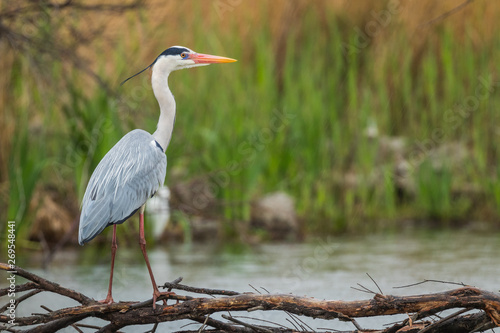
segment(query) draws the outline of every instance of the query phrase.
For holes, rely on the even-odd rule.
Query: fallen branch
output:
[[[248,323],[250,317],[223,315],[223,321],[209,317],[217,313],[232,313],[236,311],[245,311],[249,312],[277,310],[284,312],[293,318],[288,322],[303,331],[310,332],[315,331],[296,316],[302,316],[331,320],[335,319],[352,322],[354,331],[363,332],[477,332],[500,325],[500,294],[490,292],[467,286],[445,292],[411,296],[393,296],[376,293],[372,299],[355,301],[320,300],[308,297],[301,297],[289,294],[270,294],[240,293],[232,291],[190,287],[179,283],[181,279],[165,284],[162,288],[188,291],[212,296],[210,297],[194,297],[177,294],[159,297],[176,301],[173,305],[157,305],[156,310],[152,309],[152,300],[141,302],[121,302],[108,305],[99,303],[91,298],[76,291],[66,288],[20,268],[0,263],[0,269],[22,277],[30,281],[15,287],[16,293],[23,292],[27,293],[16,298],[16,307],[29,297],[29,293],[52,292],[77,301],[80,305],[52,311],[45,307],[47,313],[15,318],[15,327],[8,324],[11,319],[8,312],[9,299],[1,308],[8,313],[0,315],[0,330],[15,332],[52,332],[69,326],[85,328],[90,325],[78,324],[82,319],[93,317],[102,319],[108,322],[105,326],[97,328],[98,332],[114,332],[129,325],[153,324],[188,319],[200,324],[205,332],[293,332],[298,329],[267,321],[259,325]],[[408,313],[409,318],[383,330],[363,330],[353,318],[381,316]],[[457,309],[461,310],[438,320],[431,320],[430,316],[449,309]],[[0,295],[4,296],[8,294],[9,288],[0,290]],[[464,314],[471,310],[477,310],[472,314]]]

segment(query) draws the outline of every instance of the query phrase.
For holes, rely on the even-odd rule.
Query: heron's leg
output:
[[[117,248],[116,233],[116,229],[117,225],[115,223],[113,226],[113,232],[111,250],[111,268],[108,292],[106,299],[99,301],[101,303],[112,304],[114,301],[112,297],[112,285],[114,268],[114,264],[115,256]]]
[[[146,242],[144,232],[144,213],[145,205],[143,205],[140,210],[140,224],[139,228],[140,238],[140,245],[149,273],[153,287],[153,308],[156,309],[156,299],[161,295],[171,295],[176,293],[170,292],[160,292],[157,285],[151,268],[146,250]],[[163,299],[163,301],[166,306],[167,301]]]

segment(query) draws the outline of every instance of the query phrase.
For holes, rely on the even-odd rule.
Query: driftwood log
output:
[[[161,287],[171,290],[177,290],[206,295],[210,297],[195,297],[179,294],[162,297],[171,300],[168,305],[158,305],[154,311],[151,300],[140,302],[122,302],[104,305],[83,294],[47,280],[18,267],[0,263],[0,270],[22,277],[28,281],[0,290],[0,295],[5,301],[0,303],[0,331],[13,332],[54,332],[70,326],[77,332],[91,331],[104,332],[115,332],[130,325],[155,324],[150,333],[156,330],[159,323],[187,319],[200,324],[199,329],[179,331],[181,332],[316,332],[299,318],[299,316],[332,320],[331,328],[335,326],[335,320],[352,322],[354,332],[480,332],[500,325],[500,294],[486,291],[467,286],[445,292],[412,296],[392,296],[374,292],[374,298],[357,301],[345,301],[323,300],[286,294],[274,294],[240,293],[232,291],[190,287],[179,283],[180,278],[171,283],[166,283]],[[19,304],[40,292],[52,292],[74,300],[81,305],[56,310],[42,306],[46,313],[13,318],[12,313]],[[264,320],[259,325],[240,319],[243,316],[233,316],[234,312],[270,311],[271,310],[282,311],[292,318],[290,327]],[[406,314],[407,318],[384,329],[375,330],[363,329],[354,318],[390,315],[394,314]],[[83,319],[92,317],[102,319],[108,322],[103,326],[96,326],[79,323]],[[438,317],[439,312],[456,308],[457,311],[445,317]],[[12,291],[16,294],[15,302],[7,297]],[[222,319],[215,319],[210,316],[222,312]],[[321,330],[325,332],[339,331],[332,328]]]

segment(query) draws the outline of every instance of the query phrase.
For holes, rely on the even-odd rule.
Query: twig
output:
[[[212,318],[208,316],[207,317],[203,317],[191,318],[197,322],[202,323],[206,323],[207,325],[215,328],[225,332],[250,333],[254,331],[249,329],[245,327],[237,327]]]
[[[53,310],[44,305],[39,306],[45,310],[50,313],[54,312]],[[71,324],[70,326],[72,327],[80,333],[83,333],[83,331],[78,328],[76,324]]]
[[[269,333],[273,333],[273,331],[269,329],[262,327],[254,325],[252,325],[237,319],[231,316],[228,316],[223,314],[222,316],[223,318],[231,321],[238,324],[251,329],[258,332]]]
[[[152,328],[152,329],[145,332],[146,333],[155,333],[158,327],[159,323],[155,323]]]
[[[374,294],[374,292],[370,290],[367,290],[354,287],[351,286],[350,288],[354,290],[370,294]],[[363,288],[365,288],[364,286]]]
[[[357,329],[360,331],[363,331],[363,329],[359,324],[354,318],[351,318],[351,321],[352,323],[356,328]]]
[[[12,325],[10,325],[0,324],[0,331],[2,332],[6,331],[4,332],[21,333],[23,332],[12,327]]]
[[[445,317],[440,320],[435,322],[419,331],[418,333],[423,333],[428,331],[442,324],[448,320],[452,318],[456,317],[466,312],[470,311],[470,309],[463,309],[461,310],[449,315],[450,316]]]
[[[200,328],[199,327],[198,333],[201,333],[204,328],[207,324],[206,324],[209,319],[209,317],[208,315]]]
[[[251,308],[248,309],[247,312],[251,312],[261,310],[265,310],[265,308],[264,307],[260,305],[261,306],[258,306]]]
[[[41,290],[37,289],[39,290],[34,290],[17,298],[16,301],[16,305],[15,303],[16,308],[18,307],[21,302],[43,291]],[[9,303],[6,304],[6,305],[0,308],[0,313],[2,313],[6,311],[9,305]]]
[[[461,282],[459,283],[455,282],[445,281],[430,279],[425,279],[423,281],[411,284],[401,286],[393,287],[393,289],[406,288],[430,282],[433,282],[446,284],[459,285],[464,287],[467,286],[467,285]]]
[[[13,271],[10,270],[10,266],[4,263],[0,263],[0,270],[10,271],[15,274],[38,284],[40,288],[44,290],[53,292],[70,298],[84,305],[96,302],[88,297],[80,293],[70,289],[62,287],[58,284],[47,280],[37,275],[31,273],[19,267],[15,266]]]
[[[340,330],[329,328],[323,327],[321,327],[317,329],[327,330],[325,331],[329,332],[341,332]],[[355,333],[359,333],[357,332],[352,332]],[[342,331],[344,333],[346,333],[346,332]],[[348,331],[347,333],[348,333],[349,333]]]
[[[72,324],[74,325],[70,325],[79,333],[84,333],[76,324]]]
[[[39,286],[35,283],[30,281],[23,284],[17,285],[16,284],[15,291],[17,293],[33,289],[37,288]],[[10,291],[10,287],[6,287],[8,288],[4,288],[0,289],[0,297],[7,295],[11,290]]]
[[[473,2],[475,0],[467,0],[462,3],[456,7],[442,14],[437,17],[417,26],[417,30],[428,26],[434,23],[444,19],[457,12],[464,8],[466,6]]]
[[[359,283],[356,284],[362,288],[362,289],[357,288],[353,287],[350,288],[356,290],[358,290],[359,291],[368,293],[373,294],[377,294],[377,293],[364,286]]]
[[[169,288],[169,290],[176,289],[178,290],[182,290],[195,293],[211,295],[224,295],[229,296],[240,295],[240,293],[235,291],[225,290],[216,289],[200,288],[192,287],[180,284],[167,282],[162,286],[158,286],[165,289]]]
[[[310,331],[314,331],[311,327],[297,316],[293,315],[286,311],[285,312],[297,322],[300,322],[301,324],[300,326],[302,327],[304,331],[306,331],[305,328],[306,326]]]
[[[99,326],[86,324],[80,323],[78,323],[74,325],[76,325],[76,326],[84,328],[90,328],[96,330],[100,329],[101,327]]]
[[[242,318],[246,319],[259,321],[263,322],[277,326],[279,326],[283,328],[287,328],[286,327],[276,322],[274,322],[267,320],[259,318],[257,318],[246,316],[233,316],[233,318]]]
[[[170,283],[173,285],[178,285],[183,279],[183,277],[179,277],[177,278]],[[167,291],[170,292],[172,291],[172,286],[170,289],[169,287]]]
[[[262,294],[259,290],[252,285],[250,284],[248,284],[249,286],[259,294]]]
[[[262,287],[259,288],[263,289],[267,294],[271,294],[270,293],[266,288]]]
[[[193,297],[189,296],[179,295],[176,294],[172,295],[162,295],[156,299],[158,300],[156,301],[160,301],[164,299],[170,299],[182,301],[189,301],[194,299]],[[152,298],[142,302],[138,302],[129,306],[127,310],[131,309],[130,310],[142,308],[152,305],[153,300]]]
[[[299,328],[295,325],[294,321],[293,321],[288,318],[286,318],[286,322],[287,321],[291,324],[292,324],[296,331],[299,331]]]
[[[302,331],[306,331],[305,327],[301,324],[302,323],[298,321],[297,318],[287,311],[284,312],[294,321],[296,325],[297,324],[302,330]],[[295,324],[294,327],[296,327]]]
[[[54,311],[44,305],[40,305],[40,307],[50,313],[51,312],[52,312]]]
[[[119,329],[123,327],[123,325],[115,324],[116,323],[111,323],[101,328],[97,331],[95,332],[100,333],[105,333],[118,332]]]
[[[382,294],[383,296],[383,293],[381,289],[374,279],[371,277],[369,273],[366,273],[366,274],[372,281],[376,286],[378,289],[381,295]]]

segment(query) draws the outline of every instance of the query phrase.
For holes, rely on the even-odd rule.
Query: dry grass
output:
[[[445,0],[437,2],[432,0],[382,1],[319,0],[313,2],[306,0],[278,0],[236,1],[232,0],[202,1],[153,0],[147,1],[144,9],[122,15],[112,15],[108,12],[89,12],[77,13],[71,10],[62,10],[55,19],[75,15],[79,22],[77,28],[98,27],[101,32],[99,37],[89,44],[83,44],[77,48],[78,54],[88,61],[93,69],[99,73],[104,67],[104,75],[113,79],[116,75],[115,59],[111,56],[102,58],[102,54],[113,55],[117,47],[122,47],[128,62],[135,68],[139,68],[152,59],[165,48],[172,45],[188,45],[197,50],[195,42],[200,37],[193,34],[193,28],[217,36],[230,36],[243,41],[251,39],[254,27],[267,26],[272,33],[271,44],[275,46],[276,52],[283,52],[283,41],[289,34],[299,30],[306,12],[311,12],[323,23],[326,31],[328,26],[326,12],[333,12],[348,25],[366,32],[370,22],[375,21],[374,17],[395,9],[394,14],[390,19],[391,29],[381,29],[371,40],[377,51],[373,53],[373,61],[382,67],[387,54],[396,50],[400,41],[394,37],[403,31],[408,43],[412,48],[411,52],[417,54],[424,52],[429,46],[439,44],[439,37],[435,34],[436,30],[445,28],[452,30],[456,38],[472,41],[477,46],[488,43],[497,36],[500,27],[500,3],[481,0],[473,1],[452,16],[428,25],[426,23],[457,7],[457,1]],[[9,75],[3,75],[0,83],[3,91],[0,95],[0,102],[5,101],[5,93],[8,89]],[[12,54],[7,53],[0,61],[5,73],[9,73],[8,69],[12,64]],[[109,0],[105,3],[120,4],[123,1]],[[102,1],[83,1],[87,4],[98,4]],[[70,34],[65,34],[69,39],[74,37]],[[230,46],[218,45],[218,49]],[[7,49],[7,45],[2,45],[2,49]]]
[[[138,63],[137,68],[155,58],[159,52],[171,45],[187,45],[196,50],[195,41],[200,37],[193,35],[193,27],[215,36],[230,36],[244,41],[252,38],[253,27],[268,26],[272,34],[272,44],[276,46],[276,52],[280,52],[284,37],[300,28],[302,16],[310,10],[327,28],[328,24],[325,12],[333,12],[350,26],[357,27],[366,32],[368,22],[373,22],[376,15],[382,15],[393,8],[395,14],[390,18],[391,29],[380,29],[372,41],[376,48],[373,61],[382,65],[387,54],[397,49],[398,40],[393,38],[403,30],[412,49],[405,52],[421,53],[432,44],[439,46],[439,36],[434,32],[441,29],[450,29],[456,38],[473,42],[475,46],[490,43],[500,29],[500,3],[481,0],[475,0],[450,17],[425,25],[432,20],[441,16],[459,5],[455,0],[434,1],[430,0],[386,1],[376,1],[364,0],[360,1],[340,0],[335,1],[321,0],[316,1],[300,0],[296,1],[284,0],[231,1],[227,0],[211,1],[181,1],[173,0],[161,1],[146,1],[146,6],[143,10],[121,16],[111,16],[105,13],[99,14],[93,13],[81,15],[82,20],[103,28],[101,38],[77,51],[92,63],[95,70],[102,66],[101,52],[112,54],[118,43],[124,40],[128,59],[133,64]],[[113,78],[115,68],[113,64],[115,59],[109,57],[106,64],[106,74]],[[113,0],[109,3],[122,3]],[[230,46],[218,45],[222,48]]]

